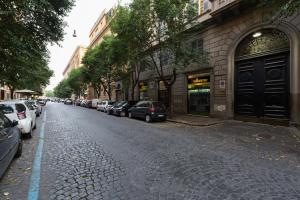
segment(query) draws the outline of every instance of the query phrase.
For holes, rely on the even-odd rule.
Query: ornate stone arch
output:
[[[300,37],[299,32],[296,27],[291,24],[287,23],[282,23],[278,24],[257,24],[250,27],[245,31],[241,34],[237,38],[230,46],[228,54],[227,69],[227,118],[234,118],[234,84],[235,76],[234,78],[235,60],[235,53],[238,46],[243,39],[252,33],[264,29],[277,29],[282,32],[286,34],[289,39],[290,45],[290,97],[291,123],[295,123],[300,124],[300,63]]]

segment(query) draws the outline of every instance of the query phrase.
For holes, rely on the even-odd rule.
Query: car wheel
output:
[[[120,115],[121,117],[125,117],[126,115],[125,111],[121,111]]]
[[[30,132],[28,133],[27,134],[28,138],[32,138],[32,125],[30,128]]]
[[[130,118],[132,118],[132,113],[130,111],[128,114],[129,119]]]
[[[152,120],[150,115],[146,115],[145,120],[147,123],[151,122]]]
[[[33,128],[34,129],[36,129],[36,121],[35,124]]]
[[[22,148],[23,144],[21,140],[20,143],[19,143],[17,151],[15,155],[15,158],[19,158],[22,154]]]

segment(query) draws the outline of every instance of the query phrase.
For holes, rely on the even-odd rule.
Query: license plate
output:
[[[164,115],[158,115],[158,117],[164,117]]]

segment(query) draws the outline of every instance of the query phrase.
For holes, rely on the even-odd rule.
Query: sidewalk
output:
[[[171,117],[173,118],[168,118],[167,121],[184,124],[195,126],[209,126],[223,123],[224,121],[225,120],[214,118],[213,118],[205,116],[187,115],[175,115]]]
[[[271,125],[267,124],[250,122],[246,122],[235,120],[225,120],[203,116],[189,115],[175,115],[171,117],[173,118],[168,118],[167,121],[183,124],[194,126],[198,126],[200,127],[216,125],[224,125],[220,127],[229,127],[233,128],[237,126],[240,127],[256,127],[256,132],[260,132],[264,135],[262,132],[266,132],[266,130],[273,130],[273,131],[268,131],[267,135],[273,135],[275,129],[276,131],[275,132],[282,136],[282,135],[287,134],[292,136],[298,140],[300,141],[300,128],[298,127],[287,127],[278,125],[278,126]],[[280,132],[282,133],[277,133]]]

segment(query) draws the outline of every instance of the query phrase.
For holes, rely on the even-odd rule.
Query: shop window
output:
[[[208,11],[209,5],[209,0],[204,0],[203,3],[203,10],[204,12]]]
[[[188,113],[193,114],[208,115],[210,111],[210,77],[208,76],[195,75],[192,75],[188,76]]]
[[[141,82],[140,81],[139,86],[140,100],[146,100],[148,97],[147,90],[148,92],[148,83],[146,82]]]

